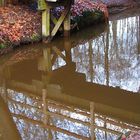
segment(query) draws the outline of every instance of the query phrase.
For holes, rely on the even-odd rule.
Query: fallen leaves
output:
[[[0,17],[1,15],[0,22],[0,43],[10,42],[8,43],[16,45],[21,43],[26,40],[29,42],[31,41],[32,36],[37,35],[41,35],[41,16],[36,12],[34,12],[30,10],[25,6],[10,6],[6,7],[0,8]]]
[[[89,11],[94,12],[95,10],[99,10],[103,12],[106,18],[108,18],[109,14],[108,16],[108,10],[106,5],[100,2],[94,2],[91,0],[76,0],[74,4],[73,6],[72,4],[71,11],[71,19],[72,19],[78,16],[83,16],[82,14],[85,12]],[[57,7],[54,12],[54,14],[59,15],[58,13],[63,13],[61,12],[65,9],[62,7]]]
[[[10,5],[10,6],[0,8],[0,44],[8,45],[6,46],[13,45],[18,45],[21,43],[26,43],[35,41],[41,38],[41,15],[37,12],[30,10],[28,7],[24,6],[14,6]],[[72,19],[77,16],[82,16],[82,14],[86,11],[92,11],[99,10],[103,12],[106,18],[108,18],[108,11],[106,5],[105,5],[102,3],[92,2],[94,1],[88,0],[76,0],[75,4],[71,7],[71,19]],[[54,11],[56,15],[59,13],[60,13],[64,10],[63,9],[62,7],[57,7]]]

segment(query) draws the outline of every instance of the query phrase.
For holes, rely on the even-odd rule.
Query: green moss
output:
[[[31,37],[31,39],[33,42],[41,40],[40,39],[40,35],[36,34],[33,34]]]
[[[0,45],[0,49],[6,48],[6,45],[2,43]]]
[[[87,11],[83,12],[82,16],[78,16],[73,19],[72,22],[73,23],[77,23],[79,28],[81,28],[92,25],[93,24],[97,23],[104,20],[104,16],[102,12],[100,11],[93,11],[95,12],[90,11]]]

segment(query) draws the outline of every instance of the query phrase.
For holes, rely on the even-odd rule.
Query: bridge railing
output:
[[[118,136],[129,129],[130,130],[139,130],[139,128],[137,127],[118,120],[115,120],[107,116],[99,114],[100,113],[95,113],[94,108],[94,102],[89,102],[90,108],[89,106],[89,111],[70,105],[67,105],[51,99],[47,98],[47,91],[45,90],[42,91],[42,97],[31,94],[25,94],[21,95],[21,93],[8,89],[7,92],[7,102],[11,110],[12,116],[17,119],[13,119],[16,120],[22,120],[26,123],[28,123],[34,125],[38,125],[46,130],[52,131],[58,133],[64,134],[80,139],[91,139],[91,140],[95,139],[95,135],[99,134],[98,131],[104,133],[113,135]],[[74,125],[78,124],[85,127],[82,128],[86,130],[88,130],[86,134],[88,134],[86,136],[80,133],[74,132],[68,129],[62,128],[58,126],[55,123],[56,119],[59,123],[58,119],[62,121],[62,125],[63,127],[63,123],[69,123]],[[53,121],[55,117],[55,121],[53,123],[52,119]],[[30,99],[31,103],[28,103]],[[27,112],[31,112],[29,114],[29,116]],[[39,117],[40,115],[38,114],[41,114],[41,118]],[[3,92],[7,90],[2,90]],[[30,128],[25,128],[28,129]]]

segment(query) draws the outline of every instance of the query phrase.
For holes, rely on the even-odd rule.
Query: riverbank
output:
[[[17,6],[10,5],[9,6],[3,7],[0,8],[0,54],[2,54],[10,50],[12,47],[22,45],[20,44],[24,44],[31,43],[41,41],[42,37],[41,36],[41,12],[38,12],[30,9],[29,7],[16,5]],[[72,25],[71,26],[73,30],[79,30],[84,27],[93,24],[100,22],[105,21],[105,18],[108,18],[107,8],[105,4],[99,3],[95,3],[91,1],[87,0],[81,1],[79,0],[72,6],[71,11],[71,21]],[[63,8],[58,8],[54,10],[54,14],[59,16],[59,15],[63,10]]]
[[[115,14],[123,11],[127,9],[135,7],[139,7],[140,5],[140,1],[138,0],[101,0],[103,4],[104,2],[105,6],[106,4],[110,14]]]
[[[28,43],[36,40],[36,41],[40,39],[41,29],[41,15],[38,13],[31,10],[26,6],[16,6],[8,5],[10,6],[0,8],[0,17],[1,15],[0,22],[0,48],[2,49],[7,47],[11,47],[19,45],[21,43]]]
[[[131,7],[138,6],[139,3],[140,5],[140,1],[138,0],[100,0],[105,4],[106,4],[108,8],[115,7],[123,6],[124,7]]]
[[[16,5],[18,6],[9,5],[9,6],[1,8],[0,9],[0,55],[1,55],[10,51],[13,47],[22,45],[23,44],[33,43],[38,42],[42,40],[41,33],[41,12],[38,12],[30,9],[30,8],[26,6],[22,6]],[[108,18],[108,9],[110,14],[111,15],[115,13],[118,13],[128,8],[132,7],[136,5],[136,1],[130,0],[112,0],[114,1],[108,0],[102,0],[102,3],[97,3],[89,0],[85,0],[83,1],[77,0],[75,4],[72,6],[71,11],[71,27],[74,31],[76,30],[80,30],[85,27],[101,22],[105,21],[105,18]],[[63,8],[57,8],[53,10],[55,15],[59,15],[63,10]]]

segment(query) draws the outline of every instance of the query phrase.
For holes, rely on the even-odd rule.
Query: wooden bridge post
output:
[[[50,73],[52,70],[51,57],[51,52],[50,48],[44,48],[43,51],[43,57],[40,57],[39,61],[38,59],[38,70]]]
[[[45,0],[38,0],[38,11],[39,9],[42,13],[42,37],[45,38],[49,36],[50,36],[50,11],[51,7],[47,4]]]
[[[43,111],[44,115],[43,122],[45,126],[48,125],[50,125],[51,118],[50,117],[48,114],[49,110],[48,111],[48,106],[47,93],[47,89],[42,89],[42,93],[43,107]],[[51,140],[53,139],[52,132],[50,128],[48,130],[49,135],[48,133],[48,139]]]
[[[94,116],[95,112],[95,107],[94,102],[90,102],[90,113],[91,125],[90,129],[91,135],[91,140],[95,140],[95,131],[94,133],[95,129],[94,125],[95,121],[95,114]]]
[[[47,97],[47,93],[46,89],[42,89],[42,93],[43,107],[43,114],[44,112],[43,122],[46,126],[47,122],[47,116],[46,118],[47,114],[47,106],[46,101]]]
[[[71,66],[72,62],[71,49],[72,47],[70,37],[66,37],[65,39],[64,37],[64,45],[66,57],[66,64],[69,66]]]
[[[57,0],[54,2],[51,1],[53,0],[38,0],[38,10],[41,10],[42,12],[42,36],[44,39],[48,39],[44,42],[49,42],[56,34],[58,31],[59,30],[61,29],[61,25],[65,26],[64,27],[64,36],[68,36],[70,29],[70,13],[71,5],[73,0],[66,0],[65,2],[59,3],[59,1]],[[51,14],[51,10],[49,9],[54,8],[59,6],[63,6],[65,7],[63,12],[61,14],[59,18],[60,19],[55,18],[53,14]],[[51,29],[51,19],[54,25],[53,29],[52,27]]]
[[[52,71],[51,57],[51,48],[44,48],[43,51],[43,56],[46,67],[46,69],[48,73]]]
[[[45,9],[42,13],[42,34],[43,38],[50,36],[50,9],[48,5],[46,9],[46,11]]]
[[[71,18],[70,9],[67,15],[64,20],[64,36],[66,37],[70,35],[70,31],[71,27],[70,28],[71,23],[70,20],[71,22],[70,18],[70,16]]]
[[[5,4],[5,0],[0,0],[0,6],[4,6]]]

